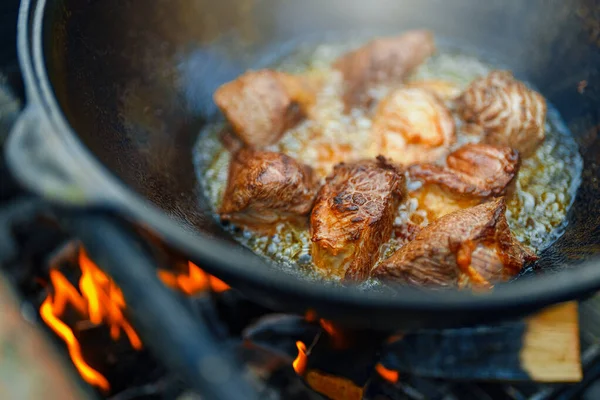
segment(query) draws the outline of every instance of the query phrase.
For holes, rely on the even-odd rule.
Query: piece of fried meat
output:
[[[505,217],[506,203],[502,197],[493,201],[449,214],[432,223],[419,232],[414,240],[407,244],[382,263],[374,270],[373,275],[383,281],[428,287],[447,288],[491,288],[495,282],[505,281],[518,274],[526,263],[538,259],[533,253],[518,242],[511,233]]]
[[[429,90],[415,87],[402,87],[393,91],[386,97],[378,105],[371,132],[375,143],[379,145],[379,153],[403,165],[409,165],[417,163],[432,162],[448,153],[450,145],[455,142],[455,127],[453,117],[441,100]]]
[[[337,165],[318,194],[311,216],[312,255],[314,263],[323,275],[349,281],[361,281],[367,278],[380,253],[380,247],[391,238],[395,213],[406,192],[404,175],[384,158],[380,156],[378,159]]]
[[[227,185],[219,212],[222,220],[263,233],[272,233],[278,223],[283,222],[288,222],[306,225],[318,188],[317,180],[311,168],[282,153],[272,152],[243,148],[233,155],[230,167]]]
[[[527,157],[534,153],[544,140],[547,105],[544,96],[529,88],[522,82],[514,78],[510,71],[493,71],[487,76],[474,80],[456,102],[456,107],[459,115],[467,124],[467,131],[481,134],[483,142],[496,145],[509,146],[519,151],[522,157]]]
[[[463,146],[449,155],[446,161],[446,166],[429,163],[411,166],[408,170],[409,177],[413,181],[420,181],[424,185],[409,196],[418,199],[419,208],[427,210],[429,222],[452,212],[474,206],[490,198],[503,196],[510,192],[514,185],[520,166],[520,158],[518,152],[509,147],[501,147],[484,144],[477,144],[471,143]]]
[[[234,132],[245,145],[259,148],[274,144],[281,138],[285,131],[292,127],[305,118],[309,108],[315,101],[316,92],[314,83],[307,77],[300,76],[272,70],[263,70],[246,72],[238,78],[219,87],[214,95],[214,100],[229,122]]]
[[[374,87],[379,84],[395,84],[400,83],[413,71],[435,52],[435,46],[433,33],[425,30],[414,30],[395,37],[381,38],[376,39],[359,48],[340,57],[334,62],[333,67],[342,73],[344,84],[344,93],[343,98],[347,109],[367,106],[373,99],[369,92]]]

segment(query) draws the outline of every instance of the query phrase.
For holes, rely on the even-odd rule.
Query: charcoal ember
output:
[[[188,400],[198,400],[202,398],[191,392],[186,391],[184,384],[178,379],[174,377],[168,376],[160,380],[140,386],[132,386],[107,398],[107,400],[163,400],[167,399]]]
[[[236,337],[240,337],[245,329],[257,321],[261,317],[271,313],[271,311],[263,306],[249,300],[239,292],[235,290],[228,290],[214,295],[214,304],[222,322],[226,325],[230,335]]]
[[[5,268],[6,272],[19,286],[27,295],[38,288],[31,276],[44,276],[48,268],[48,254],[58,248],[62,247],[67,238],[65,234],[56,225],[56,221],[52,218],[49,206],[41,199],[22,196],[2,204],[0,211],[0,262]]]
[[[261,398],[271,400],[324,400],[325,398],[321,395],[317,393],[311,388],[290,368],[278,370],[269,377],[265,382],[265,389],[261,393]]]
[[[408,334],[399,339],[386,344],[382,347],[380,361],[383,366],[389,369],[422,377],[452,379],[484,380],[488,379],[517,380],[528,380],[529,376],[523,369],[519,358],[523,343],[523,336],[526,330],[526,322],[515,322],[503,325],[441,330],[426,330]]]
[[[335,399],[362,400],[365,396],[372,374],[378,359],[378,351],[383,337],[376,332],[356,331],[341,328],[327,321],[320,320],[323,331],[312,345],[308,348],[305,369],[296,372],[301,374],[307,383],[312,389],[328,398]]]
[[[424,379],[407,375],[403,376],[401,381],[396,383],[389,382],[379,376],[375,375],[369,386],[364,400],[412,400],[441,399],[456,400],[452,397],[445,397],[451,395],[452,384],[442,380],[428,379]],[[459,397],[457,399],[463,399]]]
[[[324,374],[331,376],[348,379],[360,388],[364,388],[367,384],[378,361],[378,352],[380,345],[379,336],[373,333],[370,340],[366,337],[361,337],[360,341],[352,341],[356,344],[347,348],[340,348],[334,345],[333,341],[327,339],[327,335],[321,335],[318,341],[311,347],[306,367],[307,371],[318,371]]]
[[[274,372],[284,369],[291,369],[292,362],[292,358],[290,355],[275,351],[247,342],[239,342],[236,354],[242,359],[253,376],[262,381],[268,380]]]
[[[111,393],[115,394],[128,389],[156,383],[167,375],[167,371],[161,363],[157,361],[149,351],[145,350],[138,351],[132,348],[126,335],[122,334],[118,340],[113,340],[110,335],[109,328],[105,325],[94,325],[87,321],[83,321],[75,324],[74,333],[81,346],[83,359],[106,378],[111,385]]]

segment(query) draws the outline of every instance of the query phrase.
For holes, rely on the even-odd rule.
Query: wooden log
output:
[[[445,330],[425,330],[400,336],[383,347],[381,363],[387,369],[424,377],[463,380],[560,382],[579,382],[582,378],[582,371],[579,344],[578,305],[575,301],[561,305],[552,307],[526,319],[497,325]]]
[[[307,371],[313,371],[321,376],[336,377],[348,380],[360,389],[365,387],[367,373],[373,373],[374,364],[379,362],[384,369],[394,372],[428,378],[480,381],[501,381],[576,382],[582,380],[582,371],[579,346],[578,303],[572,302],[549,308],[526,319],[500,324],[458,329],[428,330],[389,336],[387,342],[378,350],[382,340],[371,333],[359,340],[360,346],[353,345],[341,350],[327,344],[327,334],[324,330],[319,341],[312,343],[319,330],[319,325],[312,324],[301,317],[283,316],[266,318],[251,329],[247,330],[244,336],[247,341],[278,354],[290,364],[299,353],[295,341],[301,341],[309,348],[314,344],[308,357]],[[376,353],[380,353],[380,358],[370,359]],[[330,382],[332,377],[324,380]]]
[[[580,354],[578,313],[578,304],[574,301],[557,306],[552,307],[528,319],[520,357],[521,364],[532,380],[542,382],[579,382],[582,378],[582,372]]]
[[[314,390],[330,399],[337,400],[361,400],[364,398],[365,386],[361,387],[359,386],[351,380],[338,376],[327,374],[321,371],[315,370],[309,370],[306,374],[305,379],[307,384]]]

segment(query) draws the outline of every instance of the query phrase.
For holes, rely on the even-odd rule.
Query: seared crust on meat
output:
[[[248,146],[262,147],[276,143],[287,129],[291,128],[305,117],[308,108],[314,100],[315,93],[310,83],[302,77],[296,76],[273,70],[261,70],[247,72],[236,79],[221,86],[214,94],[214,100],[232,126],[234,133]]]
[[[520,166],[520,158],[518,152],[508,147],[501,147],[483,144],[466,144],[447,157],[447,167],[442,167],[435,164],[427,164],[415,165],[408,169],[411,179],[420,180],[427,184],[434,184],[454,194],[459,195],[482,198],[501,196],[505,194],[517,176]]]
[[[445,287],[460,287],[469,286],[485,288],[491,287],[493,282],[505,281],[519,273],[525,263],[536,260],[536,256],[517,241],[511,233],[505,217],[506,206],[504,198],[500,198],[493,201],[447,215],[434,222],[419,232],[414,240],[403,247],[382,263],[374,271],[374,276],[386,281],[422,286]]]
[[[243,148],[234,155],[231,162],[227,185],[222,205],[219,211],[221,219],[256,231],[268,233],[272,231],[279,222],[289,221],[295,223],[306,224],[307,218],[312,206],[318,187],[316,179],[311,168],[284,154]]]
[[[345,85],[345,89],[343,98],[347,108],[366,106],[372,99],[368,92],[370,88],[378,84],[384,83],[388,84],[399,83],[436,51],[433,33],[425,30],[414,30],[395,37],[379,38],[372,41],[356,50],[346,54],[336,60],[333,67],[342,73]]]
[[[518,150],[523,157],[531,156],[543,141],[545,137],[545,124],[547,109],[546,102],[542,95],[529,88],[523,83],[515,79],[511,72],[505,71],[493,71],[489,75],[475,80],[457,100],[456,104],[459,115],[469,125],[468,130],[482,133],[484,142],[497,145],[509,146]]]
[[[373,123],[372,132],[374,139],[378,144],[380,153],[404,165],[410,165],[415,163],[432,162],[447,153],[449,147],[455,140],[455,127],[452,115],[441,101],[431,91],[421,88],[402,87],[391,92],[379,105]]]
[[[391,237],[396,209],[404,198],[406,191],[404,175],[383,157],[378,157],[377,160],[337,165],[318,194],[311,216],[312,254],[314,262],[320,272],[329,277],[336,277],[353,281],[360,281],[367,278],[380,253],[380,247]]]

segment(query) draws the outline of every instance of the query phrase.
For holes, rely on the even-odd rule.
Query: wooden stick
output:
[[[582,378],[582,372],[580,355],[578,313],[578,304],[574,302],[569,302],[545,310],[527,320],[527,329],[524,336],[522,349],[520,353],[521,365],[533,380],[541,382],[579,382]]]
[[[311,370],[307,372],[305,379],[307,384],[314,390],[330,399],[359,400],[363,399],[364,395],[364,387],[360,387],[350,380],[342,377],[331,375],[318,371]]]

